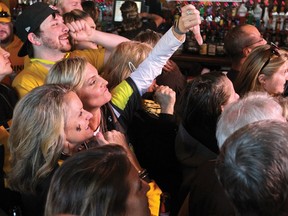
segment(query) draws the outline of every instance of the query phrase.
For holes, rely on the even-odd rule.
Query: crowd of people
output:
[[[234,27],[225,37],[225,51],[231,62],[231,68],[228,72],[212,71],[187,79],[175,62],[170,59],[174,53],[185,41],[187,32],[191,31],[198,43],[202,44],[200,29],[201,20],[199,11],[190,3],[181,7],[181,16],[166,32],[157,33],[157,28],[166,21],[157,14],[139,13],[135,1],[126,0],[121,7],[123,22],[117,33],[106,33],[97,28],[97,12],[94,5],[80,0],[51,0],[30,5],[12,22],[10,10],[4,3],[0,3],[1,12],[0,21],[0,133],[1,184],[0,214],[8,214],[15,208],[21,211],[23,216],[98,215],[123,215],[156,216],[165,211],[171,216],[200,215],[288,215],[287,201],[288,151],[288,101],[285,97],[285,89],[288,78],[288,51],[266,41],[254,25],[245,24]],[[169,199],[163,203],[163,194],[169,194]],[[143,17],[149,20],[149,24],[141,22]]]

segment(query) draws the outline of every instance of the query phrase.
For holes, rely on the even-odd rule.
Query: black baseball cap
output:
[[[30,43],[27,37],[29,33],[33,32],[38,28],[39,28],[41,24],[46,18],[52,14],[58,13],[57,9],[54,7],[43,2],[37,2],[24,9],[22,13],[18,16],[15,23],[17,37],[18,36],[24,44],[22,46],[18,53],[18,56],[22,57],[28,54],[27,51],[28,44]]]

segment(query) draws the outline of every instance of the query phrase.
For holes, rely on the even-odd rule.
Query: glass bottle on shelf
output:
[[[209,38],[207,38],[208,48],[208,55],[213,56],[217,55],[216,54],[216,48],[215,37],[215,33],[212,29],[211,34]]]
[[[246,8],[245,3],[242,3],[239,8],[238,11],[237,16],[238,14],[239,23],[240,25],[245,23],[246,21],[246,17],[248,9]]]
[[[261,23],[262,11],[263,13],[262,7],[261,9],[259,2],[261,0],[258,0],[258,2],[257,2],[255,7],[254,10],[255,26],[259,29],[260,29]]]

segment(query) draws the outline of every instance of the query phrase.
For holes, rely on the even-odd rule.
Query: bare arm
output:
[[[105,53],[105,60],[107,60],[112,50],[119,44],[125,41],[129,41],[130,40],[126,38],[115,34],[99,31],[90,27],[85,20],[80,20],[69,23],[65,23],[69,29],[69,33],[73,39],[74,39],[78,41],[89,41],[94,42],[99,45],[103,46],[108,52]]]

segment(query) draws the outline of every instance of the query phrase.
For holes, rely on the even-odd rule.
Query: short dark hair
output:
[[[66,160],[55,173],[52,179],[49,190],[46,204],[45,215],[48,216],[54,216],[59,214],[86,215],[125,215],[126,207],[126,202],[130,189],[128,181],[128,176],[132,166],[123,147],[116,145],[107,145],[91,149],[78,153],[74,156]]]
[[[249,32],[243,30],[243,27],[247,25],[245,24],[241,25],[239,25],[233,28],[225,35],[224,42],[224,47],[225,51],[230,58],[232,59],[236,59],[238,60],[244,57],[243,50],[246,47],[251,43],[251,39],[249,36]]]
[[[288,191],[288,126],[286,122],[268,120],[264,120],[249,124],[241,128],[234,133],[227,139],[222,147],[216,163],[216,172],[221,183],[234,204],[240,215],[280,215],[282,205],[286,202]]]

